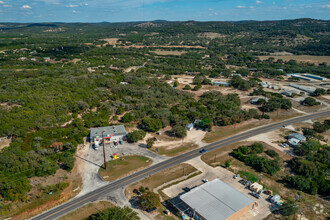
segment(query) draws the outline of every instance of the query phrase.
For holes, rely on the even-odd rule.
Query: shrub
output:
[[[130,142],[136,142],[143,139],[146,135],[146,132],[142,130],[136,130],[127,134],[127,140]]]
[[[265,152],[265,153],[271,157],[273,157],[274,158],[279,156],[279,155],[276,151],[269,149]]]

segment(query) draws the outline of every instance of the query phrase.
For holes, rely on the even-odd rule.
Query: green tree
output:
[[[310,106],[320,105],[320,102],[317,102],[316,99],[315,99],[311,97],[308,97],[304,99],[302,103],[303,105]]]
[[[175,88],[179,86],[179,82],[177,81],[175,81],[173,85],[174,88],[175,86]]]
[[[148,138],[146,141],[148,148],[152,148],[155,141],[154,142],[154,138]]]
[[[91,215],[86,219],[88,220],[140,220],[140,219],[137,213],[130,208],[125,206],[124,208],[118,207],[109,208]]]
[[[126,113],[122,118],[122,122],[125,123],[126,123],[130,122],[134,120],[134,116],[130,113]]]
[[[161,120],[157,118],[153,118],[145,117],[142,121],[143,128],[147,131],[155,132],[161,129],[162,128],[162,124]]]
[[[171,130],[170,132],[173,136],[177,137],[182,138],[186,136],[187,136],[187,131],[185,127],[180,125],[174,125]]]
[[[146,135],[146,132],[142,130],[136,130],[127,134],[127,140],[130,142],[136,142],[143,139]]]
[[[283,204],[279,210],[280,214],[284,216],[290,216],[296,214],[298,211],[298,207],[296,203],[290,200],[287,201]]]
[[[151,191],[148,191],[144,193],[139,197],[139,200],[140,206],[142,210],[150,210],[154,208],[156,208],[160,206],[160,199],[159,195]]]

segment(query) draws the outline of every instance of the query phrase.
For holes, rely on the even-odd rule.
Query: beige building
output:
[[[180,198],[186,206],[185,211],[191,217],[197,220],[237,220],[241,217],[247,214],[250,210],[255,208],[255,204],[253,200],[225,183],[218,179],[215,179],[200,186],[195,188],[188,192],[180,196]]]

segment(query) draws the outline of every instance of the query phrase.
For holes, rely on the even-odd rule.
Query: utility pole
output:
[[[104,168],[106,171],[106,161],[105,150],[104,141],[105,143],[104,138],[104,132],[106,131],[102,131],[102,136],[103,148],[104,162]]]

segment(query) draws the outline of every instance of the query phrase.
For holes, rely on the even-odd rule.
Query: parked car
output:
[[[237,174],[232,177],[235,179],[236,179],[240,177],[240,176],[241,175]]]
[[[202,182],[204,183],[208,182],[208,179],[203,179]]]
[[[198,152],[203,153],[207,151],[206,149],[203,149]]]

